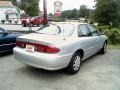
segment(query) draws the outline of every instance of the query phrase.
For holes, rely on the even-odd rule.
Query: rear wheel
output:
[[[78,72],[80,68],[81,60],[81,54],[78,52],[76,52],[72,57],[70,62],[67,68],[68,73],[70,74],[74,74]]]
[[[107,47],[107,43],[105,42],[102,49],[100,51],[101,54],[105,54],[106,52]]]

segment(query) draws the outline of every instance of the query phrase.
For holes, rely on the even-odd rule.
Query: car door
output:
[[[3,47],[4,41],[4,39],[3,39],[5,32],[4,30],[0,28],[0,52],[4,51],[4,45]]]
[[[12,38],[8,35],[10,34],[5,33],[5,30],[1,28],[0,29],[0,52],[8,51],[12,49],[13,45]]]
[[[98,32],[95,27],[94,27],[91,25],[87,25],[87,26],[92,34],[92,38],[94,39],[95,48],[94,46],[95,50],[96,51],[100,50],[102,45],[103,45],[102,40],[100,37],[99,33]]]
[[[78,36],[79,36],[80,44],[82,44],[84,48],[84,58],[86,58],[90,56],[95,52],[95,39],[92,37],[92,35],[89,30],[86,24],[79,25],[79,28],[78,28]],[[81,43],[82,42],[82,43]]]

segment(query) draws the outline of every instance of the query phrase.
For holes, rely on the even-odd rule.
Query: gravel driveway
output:
[[[0,90],[120,90],[120,50],[115,49],[111,49],[110,51],[109,49],[105,55],[100,55],[98,54],[88,59],[82,63],[80,71],[75,75],[68,75],[64,70],[56,71],[53,72],[32,68],[21,63],[20,63],[14,59],[13,55],[10,54],[6,55],[1,55],[0,60]]]

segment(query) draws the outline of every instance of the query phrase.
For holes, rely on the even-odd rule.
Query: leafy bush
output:
[[[107,29],[103,31],[105,35],[107,35],[109,39],[108,43],[109,42],[111,44],[120,44],[120,30],[116,28],[111,28],[113,29],[108,30],[110,29]]]
[[[107,25],[103,26],[98,26],[99,31],[103,32],[108,29],[111,29],[111,26]]]
[[[91,21],[88,23],[93,24],[96,22],[94,20],[89,20]]]

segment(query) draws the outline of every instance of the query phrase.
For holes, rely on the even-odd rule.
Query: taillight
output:
[[[17,40],[16,42],[16,46],[22,48],[26,48],[26,45],[30,45],[34,46],[34,51],[46,53],[53,54],[60,52],[60,49],[52,46],[50,46],[38,44],[26,42]]]
[[[35,51],[46,53],[52,54],[57,53],[61,50],[55,47],[48,46],[44,45],[37,45],[37,47],[35,47]]]
[[[25,48],[26,45],[25,44],[23,41],[18,41],[17,39],[16,44],[16,46],[23,48]]]
[[[61,50],[55,47],[47,46],[46,51],[44,52],[48,53],[52,53],[50,54],[57,53]]]
[[[45,52],[45,51],[47,47],[48,46],[37,44],[39,45],[35,45],[35,51],[41,52]]]

